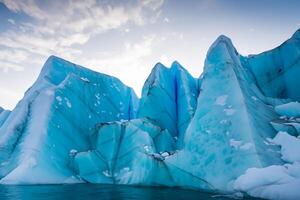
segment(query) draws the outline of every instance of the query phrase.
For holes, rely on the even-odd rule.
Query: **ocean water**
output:
[[[222,195],[218,195],[204,192],[178,189],[174,188],[156,187],[136,187],[130,186],[108,185],[84,184],[73,184],[71,185],[23,185],[19,186],[11,185],[0,185],[0,199],[15,200],[23,199],[26,200],[68,200],[85,199],[90,200],[94,199],[105,200],[119,200],[117,199],[126,200],[157,200],[161,199],[172,200],[186,200],[193,199],[197,200],[206,199],[210,200],[231,199],[230,197]]]

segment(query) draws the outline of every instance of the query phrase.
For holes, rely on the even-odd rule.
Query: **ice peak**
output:
[[[236,56],[238,56],[239,55],[232,43],[231,39],[223,35],[220,35],[211,46],[208,51],[205,63],[207,63],[205,65],[212,63],[217,64],[215,63],[230,62],[235,62],[236,60]]]
[[[233,46],[232,42],[230,38],[224,35],[220,35],[215,41],[213,44],[213,45],[216,44],[220,43],[224,43],[228,44],[228,45],[233,47]]]
[[[292,38],[299,39],[300,39],[300,28],[293,34]]]
[[[179,62],[175,60],[175,61],[172,62],[171,66],[174,67],[182,67],[180,63]]]
[[[183,68],[179,62],[178,61],[174,61],[171,65],[171,70],[174,71],[178,71],[183,69]]]
[[[235,49],[230,38],[224,35],[220,35],[213,43],[209,49],[207,55],[209,55],[212,50],[220,45],[225,44],[228,50],[229,48],[231,49]]]
[[[50,55],[52,56],[49,56],[44,65],[44,67],[48,65],[46,64],[50,64],[56,62],[61,62],[59,63],[65,62],[70,63],[70,62],[62,58],[58,57],[54,55]]]
[[[156,64],[155,65],[152,70],[151,74],[154,73],[159,73],[160,71],[164,71],[168,70],[168,68],[160,62],[159,62]]]

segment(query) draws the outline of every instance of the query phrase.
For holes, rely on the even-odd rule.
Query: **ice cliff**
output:
[[[300,170],[299,166],[300,132],[300,44],[300,29],[293,36],[277,48],[257,55],[243,56],[238,53],[229,38],[221,36],[213,43],[207,54],[202,75],[198,78],[193,78],[176,60],[169,68],[158,62],[152,70],[143,87],[141,98],[137,98],[133,90],[116,78],[93,71],[53,56],[47,60],[37,80],[11,112],[0,108],[0,184],[71,183],[84,182],[118,184],[178,186],[183,188],[200,189],[229,193],[242,193],[258,197],[274,199],[291,199],[300,198]]]

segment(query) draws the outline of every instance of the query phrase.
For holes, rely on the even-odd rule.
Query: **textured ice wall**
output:
[[[55,57],[50,57],[47,61],[37,81],[26,93],[23,99],[19,102],[17,106],[11,113],[0,129],[0,159],[2,162],[0,169],[1,178],[1,183],[57,183],[78,181],[73,175],[73,170],[68,166],[70,158],[69,153],[72,150],[86,150],[90,148],[90,136],[95,130],[94,128],[96,123],[133,118],[137,103],[137,99],[132,89],[122,84],[118,79],[102,74],[97,73],[74,64]]]
[[[159,63],[155,66],[144,85],[141,100],[137,99],[133,91],[115,78],[89,70],[55,57],[50,57],[36,82],[26,93],[24,97],[12,112],[0,110],[0,169],[1,183],[69,183],[83,181],[95,183],[178,186],[187,188],[223,191],[239,191],[255,194],[248,190],[251,185],[241,177],[249,177],[248,168],[258,169],[258,173],[268,171],[270,166],[276,166],[283,171],[288,161],[281,157],[280,150],[282,143],[270,144],[277,131],[285,131],[293,137],[299,135],[300,123],[298,108],[300,94],[298,90],[299,80],[299,30],[293,37],[279,47],[261,54],[244,57],[238,54],[231,41],[226,36],[220,36],[208,51],[203,73],[199,79],[195,79],[176,61],[168,68]],[[245,187],[238,186],[236,180],[241,180]],[[262,197],[262,193],[255,193]]]
[[[198,102],[197,110],[187,130],[184,141],[185,147],[183,150],[167,159],[166,162],[192,174],[202,180],[206,180],[199,187],[207,189],[232,190],[229,183],[250,167],[260,167],[281,162],[275,147],[269,146],[264,143],[265,138],[275,136],[276,132],[269,123],[271,119],[278,118],[273,108],[267,105],[264,97],[256,86],[253,78],[246,68],[241,65],[240,56],[237,52],[228,38],[221,36],[216,41],[210,49],[207,55]],[[184,185],[189,185],[189,179],[185,179],[178,177],[179,184]]]

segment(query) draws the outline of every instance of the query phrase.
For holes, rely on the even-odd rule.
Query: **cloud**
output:
[[[23,96],[21,95],[23,94],[15,92],[11,90],[6,89],[0,86],[1,101],[2,105],[0,105],[5,107],[3,108],[9,109],[13,109],[15,105],[14,106],[14,102],[12,102],[12,99],[19,99]]]
[[[15,25],[15,21],[12,19],[8,19],[7,21],[12,24]]]
[[[163,4],[164,0],[146,0],[142,1],[138,0],[120,1],[121,2],[89,0],[84,1],[76,0],[68,0],[64,1],[56,0],[51,1],[29,0],[0,0],[11,12],[18,13],[22,13],[29,16],[30,20],[24,21],[10,21],[15,24],[17,28],[5,31],[0,34],[0,46],[7,48],[11,48],[19,50],[35,56],[39,56],[41,61],[52,54],[60,55],[67,59],[72,59],[82,54],[82,50],[74,45],[84,45],[93,37],[97,35],[113,29],[117,29],[127,24],[143,25],[149,22],[153,22],[160,13],[160,9]],[[2,55],[0,62],[8,62]],[[19,59],[19,64],[22,64],[23,60]],[[18,69],[11,66],[10,69]]]
[[[2,71],[6,73],[8,72],[8,71],[12,69],[12,70],[17,71],[23,71],[24,69],[23,67],[17,64],[12,63],[10,62],[6,62],[1,60],[0,63],[0,69],[4,70]]]
[[[2,3],[9,9],[14,12],[23,12],[29,16],[41,19],[44,17],[43,12],[38,6],[36,2],[32,0],[24,0],[26,1],[18,0],[1,0]]]
[[[170,21],[169,18],[165,17],[163,21],[167,23],[171,22]]]
[[[167,55],[163,54],[164,55],[161,55],[160,59],[161,63],[163,63],[165,65],[170,66],[172,61],[170,59]]]
[[[145,60],[153,53],[153,49],[158,39],[155,35],[142,36],[142,40],[134,43],[125,42],[119,50],[115,52],[102,52],[98,53],[98,56],[91,58],[86,57],[84,58],[76,58],[72,61],[76,63],[80,63],[85,66],[87,66],[92,69],[104,73],[115,76],[119,78],[126,84],[130,86],[134,86],[138,93],[141,91],[142,86],[153,66],[150,65],[148,66],[143,65]]]
[[[5,72],[9,71],[11,69],[15,71],[22,71],[25,69],[18,63],[21,63],[28,59],[29,54],[25,51],[14,49],[16,50],[3,49],[1,50],[0,51],[0,69],[1,69]]]
[[[165,0],[145,0],[141,1],[143,6],[147,7],[153,10],[157,10],[158,9],[163,5],[164,1]]]

